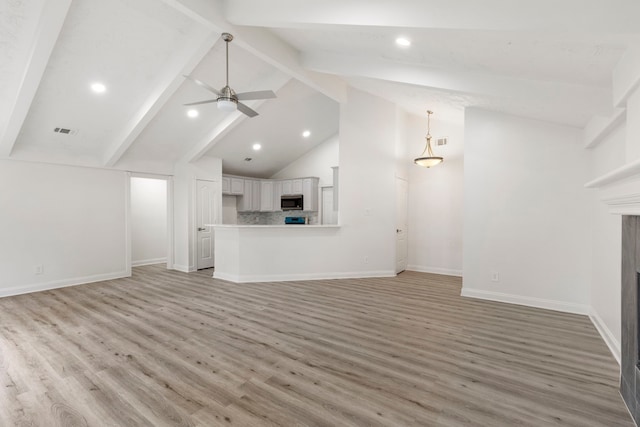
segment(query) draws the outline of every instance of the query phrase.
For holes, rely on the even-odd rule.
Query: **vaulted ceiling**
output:
[[[222,157],[225,171],[254,176],[269,176],[338,131],[339,102],[345,101],[347,85],[384,97],[410,112],[423,115],[426,109],[434,110],[438,118],[462,123],[464,107],[474,106],[583,128],[592,116],[611,114],[611,71],[627,47],[640,44],[640,2],[632,0],[542,0],[535,2],[495,0],[405,0],[396,2],[355,0],[226,0],[8,0],[0,3],[0,157],[171,174],[174,165],[208,156]],[[225,82],[225,52],[220,33],[233,33],[229,56],[230,86],[239,92],[272,89],[278,98],[246,103],[261,114],[251,119],[238,112],[226,113],[209,104],[197,105],[198,117],[187,117],[185,103],[213,98],[211,93],[182,76],[189,75],[220,89]],[[102,81],[108,90],[101,94],[92,93],[90,84]],[[396,46],[395,39],[401,36],[411,40],[411,47]],[[250,147],[258,141],[264,147],[257,153]],[[54,132],[55,128],[71,129],[69,134]],[[302,130],[311,130],[310,138],[301,138]]]

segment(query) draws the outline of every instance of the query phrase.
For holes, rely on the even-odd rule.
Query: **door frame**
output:
[[[126,187],[126,248],[125,252],[126,262],[126,268],[129,275],[131,275],[132,263],[132,241],[131,218],[131,178],[145,178],[162,180],[166,180],[166,208],[167,228],[166,269],[174,269],[174,213],[173,209],[174,185],[174,181],[173,176],[156,174],[132,172],[127,172]]]
[[[405,217],[404,220],[405,228],[408,228],[408,204],[409,184],[408,180],[396,175],[395,180],[395,194],[396,198],[395,215],[395,222],[394,227],[397,231],[394,233],[395,239],[394,243],[395,245],[395,253],[394,268],[396,275],[408,268],[408,257],[409,253],[408,242],[408,230],[404,229],[405,243],[405,269],[398,271],[398,237],[399,217],[398,213],[400,208],[398,204],[398,195],[400,182],[402,182],[406,190],[406,204],[403,209]]]

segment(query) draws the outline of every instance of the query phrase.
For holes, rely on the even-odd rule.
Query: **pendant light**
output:
[[[443,158],[435,156],[432,151],[431,145],[430,124],[430,115],[434,113],[431,111],[427,111],[428,124],[428,128],[426,138],[426,145],[424,150],[422,154],[418,157],[414,159],[414,163],[420,166],[429,168],[437,165],[443,162]]]

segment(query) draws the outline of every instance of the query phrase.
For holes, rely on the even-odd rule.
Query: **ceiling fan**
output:
[[[229,59],[228,61],[229,44],[233,39],[232,35],[228,33],[223,33],[222,38],[226,44],[226,84],[222,89],[218,90],[207,84],[190,76],[183,76],[218,96],[217,98],[208,100],[184,104],[186,106],[190,106],[216,102],[219,109],[223,111],[234,111],[237,109],[249,117],[256,117],[258,113],[240,101],[267,99],[276,98],[276,94],[270,90],[236,93],[229,85]]]

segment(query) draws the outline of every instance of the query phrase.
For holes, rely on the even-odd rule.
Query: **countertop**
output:
[[[311,224],[288,224],[266,225],[253,225],[231,224],[204,224],[205,226],[217,228],[281,228],[315,228],[313,229],[322,228],[340,228],[340,225],[333,225]]]

